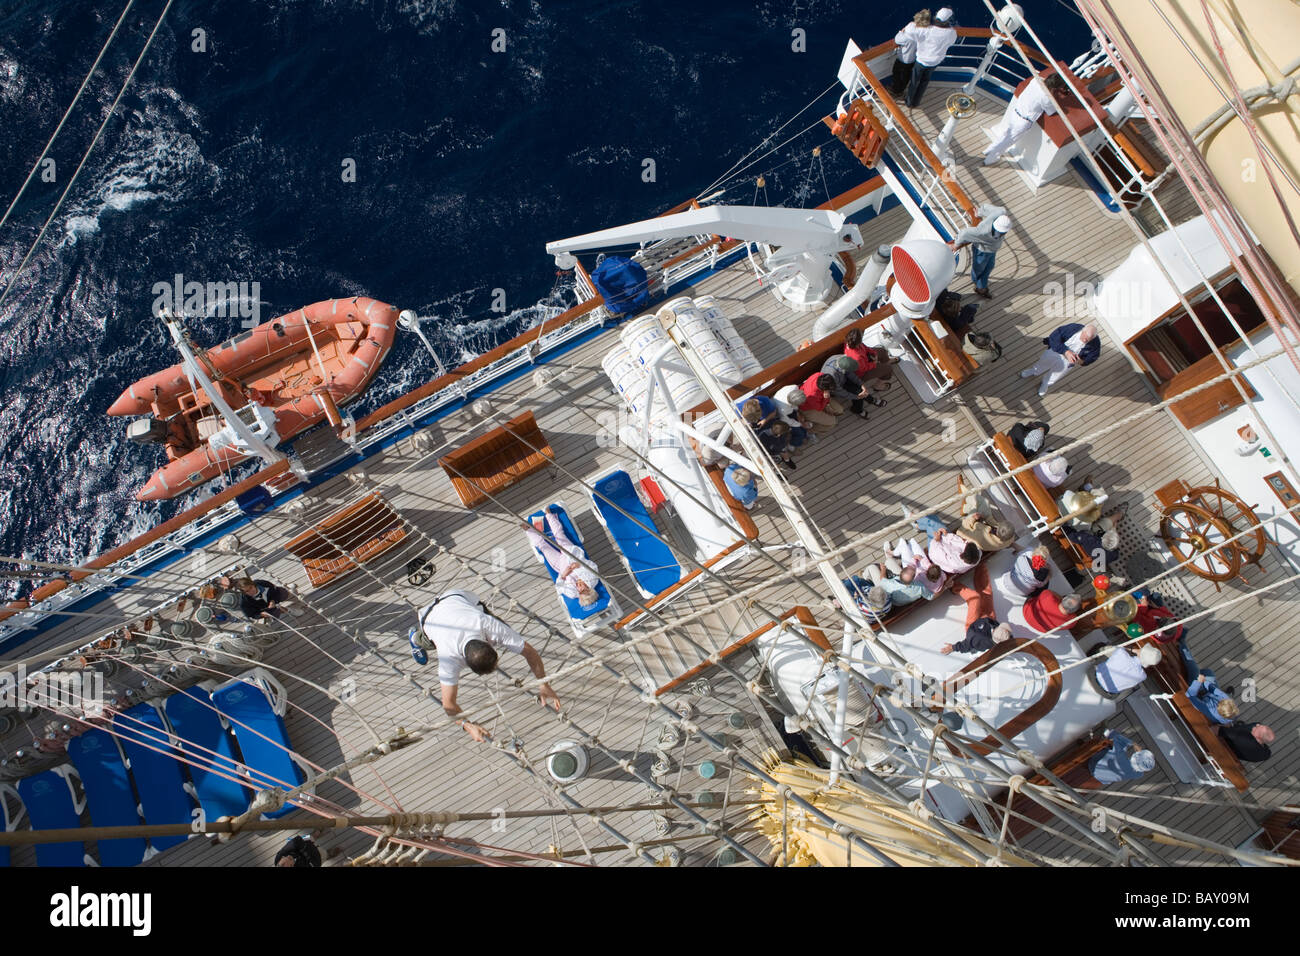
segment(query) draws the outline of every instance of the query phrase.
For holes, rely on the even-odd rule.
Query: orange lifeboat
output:
[[[395,307],[363,296],[318,302],[250,329],[196,356],[224,400],[267,444],[274,446],[325,420],[337,428],[341,423],[338,408],[360,396],[376,375],[395,339],[398,311]],[[136,495],[139,500],[166,500],[197,487],[253,456],[227,425],[202,387],[195,388],[181,363],[132,383],[107,410],[113,416],[150,416],[130,423],[127,436],[133,441],[164,443],[169,460]]]

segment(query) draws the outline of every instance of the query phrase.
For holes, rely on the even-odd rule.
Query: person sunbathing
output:
[[[593,606],[599,599],[596,589],[599,585],[599,577],[589,568],[584,566],[574,555],[582,555],[582,549],[567,536],[562,523],[554,512],[548,510],[545,516],[545,526],[540,518],[522,524],[533,547],[539,551],[547,564],[555,574],[555,587],[562,596],[577,600],[583,609]],[[548,529],[551,537],[545,536]]]

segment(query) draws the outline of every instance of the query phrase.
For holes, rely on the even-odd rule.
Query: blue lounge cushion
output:
[[[54,770],[48,770],[19,781],[17,788],[28,813],[32,828],[36,830],[73,829],[80,827],[81,822],[66,778]],[[85,845],[81,842],[64,842],[62,843],[36,844],[35,849],[38,865],[44,867],[84,867]]]
[[[626,561],[640,590],[647,596],[655,595],[681,580],[681,570],[670,549],[656,534],[653,520],[633,488],[631,477],[626,471],[618,470],[595,482],[592,498],[599,515]]]
[[[188,782],[180,756],[171,744],[168,731],[157,708],[149,703],[142,703],[114,716],[113,727],[130,764],[130,771],[140,798],[146,824],[187,824],[192,821],[194,805],[185,788]],[[150,836],[150,844],[160,852],[186,841],[186,836]]]
[[[563,603],[570,618],[576,621],[582,621],[603,613],[610,605],[611,595],[602,581],[598,581],[596,588],[597,601],[589,607],[584,608],[577,598],[572,598],[557,592]],[[583,544],[569,516],[563,507],[557,504],[551,504],[547,510],[555,515],[569,540],[578,548],[581,557],[587,564],[591,563]],[[542,557],[538,549],[534,548],[534,552],[542,562],[552,581],[556,581],[558,575]],[[529,522],[546,516],[540,511],[529,516]],[[548,529],[542,533],[549,539],[551,536]]]
[[[92,825],[102,827],[139,826],[141,821],[129,774],[123,762],[115,739],[105,731],[96,728],[70,740],[67,747],[69,758],[78,771],[87,799]],[[97,841],[99,859],[102,866],[134,866],[143,860],[147,845],[142,837]]]
[[[197,686],[180,691],[168,697],[165,706],[166,715],[180,743],[179,748],[192,762],[189,769],[205,819],[216,820],[224,816],[235,816],[247,810],[252,794],[238,779],[245,778],[235,754],[234,741],[229,732],[221,723],[208,694]]]
[[[229,721],[241,749],[244,763],[256,789],[278,788],[288,790],[304,782],[306,778],[302,768],[291,756],[292,747],[284,721],[261,686],[238,677],[213,691],[212,700]],[[280,810],[263,814],[272,820],[295,810],[294,804],[287,804]]]

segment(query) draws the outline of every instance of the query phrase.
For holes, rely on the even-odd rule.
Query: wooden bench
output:
[[[1016,475],[1013,479],[1046,525],[1059,520],[1062,516],[1055,498],[1031,469]],[[1092,575],[1093,557],[1069,538],[1061,527],[1056,527],[1050,532],[1078,569],[1086,575]],[[1025,466],[1027,461],[1005,433],[999,432],[993,435],[994,447],[1010,471]]]
[[[959,341],[936,311],[932,315],[930,320],[912,320],[913,328],[945,376],[951,380],[958,387],[978,369],[978,364],[964,352]],[[935,333],[931,321],[939,323],[946,333],[941,336]]]
[[[734,522],[748,540],[757,540],[759,533],[757,526],[750,515],[748,510],[734,498],[725,485],[724,478],[724,470],[716,465],[707,465],[706,471],[722,500],[728,507]]]
[[[1186,695],[1188,684],[1183,660],[1175,642],[1150,642],[1162,652],[1162,664],[1149,670],[1153,675],[1152,679],[1168,693],[1174,709],[1208,756],[1212,758],[1222,772],[1222,776],[1240,792],[1249,788],[1243,764],[1218,735],[1218,725],[1213,724],[1192,702]]]
[[[312,587],[323,587],[354,571],[361,565],[392,548],[408,535],[399,515],[375,492],[336,513],[286,544],[285,549],[301,559]]]
[[[532,412],[525,411],[505,424],[492,430],[439,459],[439,464],[447,474],[462,503],[468,508],[473,508],[490,500],[491,496],[541,470],[554,461],[554,455]]]

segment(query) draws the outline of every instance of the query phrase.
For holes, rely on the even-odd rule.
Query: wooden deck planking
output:
[[[570,351],[549,369],[561,373],[543,387],[525,376],[493,393],[485,420],[463,409],[427,429],[435,447],[419,450],[410,439],[365,463],[366,479],[356,486],[341,476],[304,496],[312,502],[298,517],[279,509],[238,532],[243,551],[329,616],[356,624],[400,674],[364,654],[352,638],[309,611],[289,620],[350,668],[357,682],[356,708],[381,734],[438,720],[442,710],[409,680],[437,693],[434,670],[413,667],[404,636],[417,607],[448,586],[469,587],[539,646],[552,673],[580,659],[548,578],[529,552],[516,516],[558,499],[566,504],[593,561],[628,610],[637,603],[635,589],[589,509],[588,493],[574,480],[640,464],[625,449],[600,445],[591,433],[618,404],[598,364],[613,337],[604,336]],[[1102,210],[1071,174],[1031,196],[1010,166],[971,166],[983,144],[979,128],[1002,110],[980,95],[981,113],[958,128],[958,155],[967,154],[959,178],[975,198],[996,196],[1018,220],[993,273],[994,301],[982,304],[977,322],[1007,349],[1002,361],[979,371],[959,394],[983,430],[975,430],[951,397],[925,407],[903,385],[865,422],[848,418],[798,459],[798,470],[785,477],[835,545],[895,523],[904,504],[914,509],[953,494],[963,450],[1022,418],[1042,416],[1053,423],[1052,441],[1080,437],[1103,422],[1151,407],[1151,391],[1109,340],[1098,363],[1068,377],[1042,401],[1016,374],[1041,352],[1041,337],[1061,320],[1044,314],[1046,283],[1094,280],[1121,260],[1135,241],[1125,224]],[[1280,734],[1273,762],[1249,768],[1252,802],[1281,803],[1292,794],[1300,761],[1297,738],[1300,682],[1294,678],[1300,650],[1292,648],[1294,588],[1241,603],[1192,627],[1194,652],[1229,684],[1259,674],[1260,703],[1245,706],[1245,717],[1267,720]],[[518,809],[553,805],[556,799],[499,750],[473,746],[452,727],[353,775],[360,787],[384,800],[390,787],[406,809]],[[1118,500],[1132,501],[1128,519],[1154,533],[1154,490],[1174,469],[1192,481],[1213,475],[1171,415],[1161,411],[1070,455],[1076,477],[1089,473]],[[314,591],[281,545],[304,527],[372,490],[380,490],[417,534],[338,586]],[[558,462],[469,515],[435,461],[444,450],[525,408],[534,409]],[[644,771],[663,719],[602,670],[592,668],[556,680],[568,716]],[[785,356],[811,329],[812,318],[783,310],[742,263],[693,287],[691,295],[713,294],[765,365]],[[566,735],[565,728],[501,679],[462,681],[462,706],[501,711],[487,722],[497,736],[521,739],[527,759],[540,765],[549,746]],[[699,648],[669,634],[630,649],[605,633],[583,641],[637,681],[698,663]],[[326,766],[370,744],[358,717],[333,704],[316,712],[345,738],[342,751],[332,732],[294,709],[287,720],[296,748]],[[257,835],[215,848],[194,839],[155,860],[157,864],[251,865],[268,863],[281,838]],[[648,800],[651,790],[593,751],[595,771],[568,791],[586,805]],[[1175,826],[1191,820],[1213,838],[1221,827],[1250,832],[1236,807],[1133,803],[1136,812]],[[337,685],[340,669],[296,635],[285,635],[267,655],[267,662],[324,685]],[[512,821],[502,835],[485,825],[452,828],[496,844],[541,851],[556,838],[549,821]],[[714,651],[762,619],[756,612],[714,611],[708,623],[689,627],[694,642]],[[756,754],[772,732],[757,733],[762,715],[732,686],[732,701],[722,697],[710,731],[724,732],[726,706],[748,711],[747,748]],[[691,794],[707,786],[691,768],[712,751],[699,741],[686,741],[669,780]],[[864,250],[902,235],[908,217],[894,209],[864,226]],[[557,824],[563,846],[611,841],[581,816]],[[769,500],[755,512],[764,545],[791,540],[790,531]],[[405,583],[405,561],[441,547],[433,579],[420,589]],[[136,588],[111,600],[125,620],[141,612],[166,590],[161,585],[146,595]],[[787,581],[762,592],[763,606],[778,613],[809,595]],[[704,581],[672,609],[675,615],[706,609],[725,589]],[[1205,605],[1241,591],[1230,583],[1219,597],[1209,583],[1181,574],[1177,586]],[[33,648],[87,638],[85,620],[74,619],[48,632]],[[770,566],[751,557],[723,573],[740,587]],[[373,810],[375,803],[333,783],[323,793],[344,806]],[[614,821],[635,839],[653,838],[648,813]],[[1081,852],[1048,835],[1029,844],[1070,861]],[[840,568],[856,571],[878,550],[871,540],[855,546]],[[946,88],[936,85],[916,119],[928,132]],[[1162,780],[1131,784],[1133,792],[1197,793]],[[359,834],[324,839],[357,853],[369,842]],[[715,667],[707,676],[715,690],[736,683]],[[1259,583],[1285,576],[1271,555]],[[459,566],[457,555],[486,576],[490,587]],[[307,701],[311,695],[290,682],[290,699]],[[826,590],[818,575],[803,576],[819,594]],[[968,291],[970,279],[959,274],[953,288]],[[198,563],[193,556],[176,566],[181,572]],[[532,607],[548,628],[521,612]],[[525,670],[511,660],[512,677]]]

